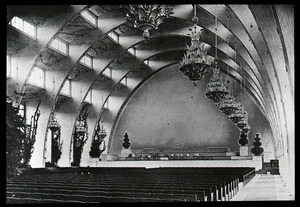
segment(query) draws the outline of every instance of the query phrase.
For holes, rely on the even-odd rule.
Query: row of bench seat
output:
[[[24,203],[33,202],[46,203],[51,200],[58,202],[86,202],[90,203],[97,202],[161,202],[165,201],[174,202],[221,201],[229,201],[239,190],[239,182],[242,174],[236,174],[232,169],[226,170],[223,169],[223,174],[218,174],[219,169],[212,174],[206,174],[204,169],[192,171],[189,169],[187,174],[182,168],[171,173],[170,169],[160,169],[156,171],[150,171],[138,169],[125,170],[125,174],[122,169],[88,170],[84,169],[81,173],[77,171],[76,172],[35,174],[25,173],[13,181],[7,183],[6,190],[7,203]],[[252,169],[249,169],[243,173],[249,174]]]

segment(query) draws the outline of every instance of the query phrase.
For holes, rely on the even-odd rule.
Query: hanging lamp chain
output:
[[[196,11],[196,4],[193,5],[194,9],[194,15],[192,19],[192,22],[194,22],[194,26],[196,26],[198,23],[198,19]]]
[[[227,15],[227,61],[229,60],[228,50],[229,48],[229,36],[228,32],[229,28],[229,15]],[[228,63],[227,63],[226,72],[226,79],[228,79],[228,75],[229,67]]]
[[[216,25],[215,30],[216,31],[215,34],[215,56],[217,59],[217,42],[218,28],[217,29],[218,25],[218,19],[217,21],[218,17],[217,5],[215,5],[215,11],[216,15],[215,22]]]
[[[236,76],[234,76],[234,96],[237,97],[236,92]]]

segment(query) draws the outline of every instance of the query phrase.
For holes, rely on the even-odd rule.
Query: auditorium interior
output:
[[[6,203],[93,203],[136,202],[185,202],[295,200],[295,186],[294,45],[294,4],[168,4],[108,5],[7,5],[6,62]]]

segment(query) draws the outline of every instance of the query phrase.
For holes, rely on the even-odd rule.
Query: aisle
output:
[[[247,185],[243,187],[240,191],[231,201],[255,201],[286,200],[291,200],[295,199],[288,193],[288,190],[281,178],[280,175],[257,174]]]

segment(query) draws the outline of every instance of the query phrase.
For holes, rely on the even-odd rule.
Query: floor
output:
[[[240,189],[239,193],[234,196],[231,201],[266,201],[287,200],[296,200],[293,196],[288,193],[288,190],[281,178],[280,175],[279,175],[257,174],[256,175],[247,185]]]

